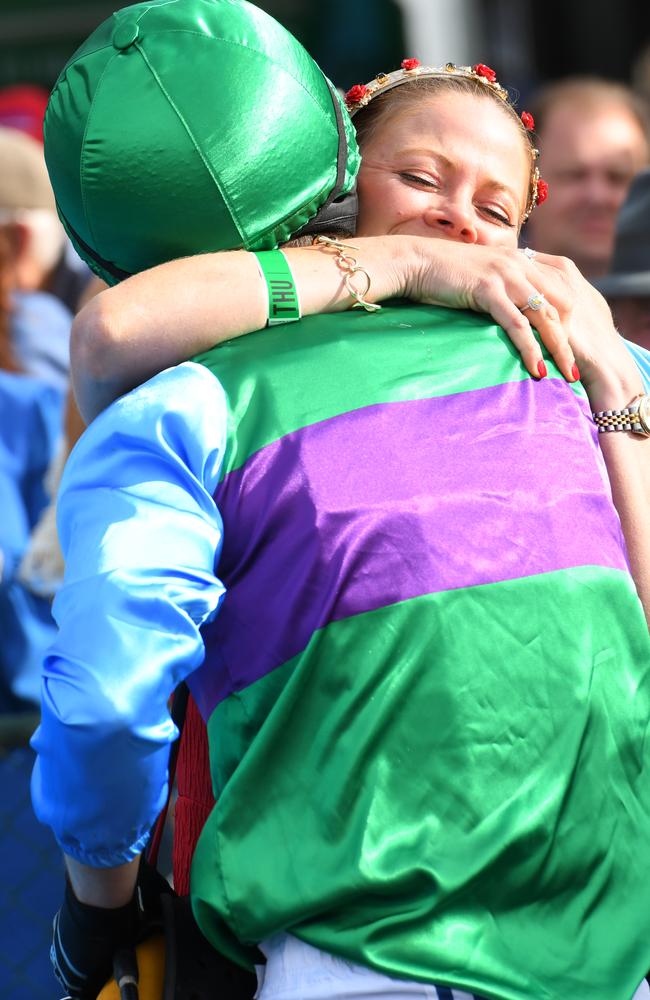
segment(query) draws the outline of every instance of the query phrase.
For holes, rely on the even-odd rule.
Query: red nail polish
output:
[[[545,378],[547,375],[547,368],[545,362],[542,360],[540,360],[537,365],[537,370],[540,378]]]
[[[580,379],[580,373],[578,368],[576,364],[574,363],[571,370],[571,373],[574,380],[577,381]]]

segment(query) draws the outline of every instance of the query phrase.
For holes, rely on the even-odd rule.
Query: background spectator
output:
[[[638,53],[633,63],[631,71],[631,84],[634,90],[644,102],[647,110],[650,112],[650,43],[647,43]]]
[[[24,132],[0,126],[0,238],[4,248],[3,281],[10,298],[7,323],[7,339],[4,348],[5,364],[44,380],[61,392],[68,390],[70,326],[73,312],[106,284],[95,277],[74,251],[59,221],[41,144]],[[52,596],[62,576],[63,567],[55,526],[55,507],[51,505],[42,509],[40,518],[31,522],[33,537],[23,556],[19,572],[21,580],[42,596]],[[65,455],[80,435],[84,427],[70,391],[65,403],[66,441],[61,447]],[[51,475],[51,488],[55,494],[59,471]]]
[[[49,598],[18,573],[29,544],[30,536],[50,502],[45,480],[61,445],[63,407],[68,385],[71,310],[48,290],[61,267],[68,241],[59,221],[40,143],[17,129],[0,127],[0,370],[0,504],[2,511],[0,534],[0,714],[38,707],[41,655],[55,633]]]
[[[44,101],[26,101],[23,87],[0,93],[0,168],[0,514],[0,778],[6,791],[5,812],[0,814],[4,850],[13,860],[0,905],[7,918],[0,931],[5,948],[0,948],[0,985],[3,996],[53,1000],[60,996],[51,973],[46,944],[50,933],[48,898],[58,886],[59,860],[51,844],[31,816],[27,787],[33,758],[26,744],[38,721],[42,653],[52,640],[56,629],[51,614],[51,594],[61,576],[62,566],[50,497],[56,487],[57,465],[63,457],[62,418],[68,375],[71,310],[100,283],[72,251],[66,238],[62,240],[41,148]],[[69,398],[71,441],[77,431]],[[49,236],[39,228],[39,217],[49,231]],[[25,265],[31,259],[31,279]]]
[[[18,578],[18,565],[27,547],[32,530],[49,501],[45,479],[59,445],[62,429],[62,413],[65,390],[58,367],[49,365],[47,353],[39,354],[39,346],[51,337],[60,344],[67,341],[71,316],[64,306],[47,293],[35,292],[19,293],[17,307],[11,283],[12,267],[9,242],[5,233],[0,232],[0,509],[2,513],[0,520],[0,715],[36,709],[40,693],[40,671],[43,652],[54,636],[55,628],[48,600],[36,594]],[[33,377],[24,373],[28,367],[41,373],[43,377]],[[20,328],[20,337],[15,335],[16,322]],[[23,354],[29,363],[22,364]]]
[[[23,132],[42,143],[43,139],[43,121],[49,93],[45,88],[34,84],[17,84],[0,89],[0,125],[4,127],[10,127]]]
[[[611,269],[608,274],[594,283],[609,301],[619,333],[650,351],[650,170],[645,170],[635,178],[618,218],[615,246]]]
[[[8,273],[11,286],[17,291],[47,291],[64,303],[72,312],[76,312],[92,281],[92,274],[72,249],[58,218],[41,145],[37,140],[17,128],[0,126],[0,232],[4,233],[9,247]]]
[[[586,277],[596,277],[607,273],[612,253],[617,214],[635,174],[647,164],[649,159],[648,122],[643,102],[628,88],[621,84],[595,77],[576,77],[554,82],[539,91],[528,103],[535,120],[541,157],[540,170],[550,189],[549,199],[531,219],[526,230],[526,240],[536,250],[571,257]]]

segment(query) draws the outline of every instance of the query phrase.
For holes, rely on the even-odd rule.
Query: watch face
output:
[[[650,395],[647,394],[642,396],[639,402],[639,409],[638,413],[640,422],[646,434],[650,435]]]

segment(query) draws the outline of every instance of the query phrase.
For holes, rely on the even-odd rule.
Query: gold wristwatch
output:
[[[650,437],[650,394],[640,394],[634,398],[628,406],[619,410],[609,410],[593,412],[592,417],[598,428],[599,433],[622,431],[632,432],[643,436]]]

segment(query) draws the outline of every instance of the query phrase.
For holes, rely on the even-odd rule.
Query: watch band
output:
[[[642,394],[634,398],[627,407],[619,410],[613,410],[597,411],[592,413],[593,419],[598,428],[599,433],[622,431],[631,432],[645,436],[650,436],[650,395]]]

